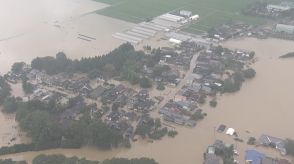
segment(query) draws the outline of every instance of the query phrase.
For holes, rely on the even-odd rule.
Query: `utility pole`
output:
[[[216,132],[216,127],[214,125],[213,129],[214,139],[215,142],[216,138],[216,134],[215,130]]]

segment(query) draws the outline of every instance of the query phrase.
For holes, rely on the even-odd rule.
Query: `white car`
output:
[[[234,155],[239,156],[239,154],[237,150],[234,150]]]

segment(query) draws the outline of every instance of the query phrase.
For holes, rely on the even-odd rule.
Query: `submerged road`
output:
[[[196,64],[197,59],[199,55],[199,54],[201,51],[193,55],[192,59],[191,60],[189,69],[186,73],[185,76],[175,88],[171,89],[169,93],[167,94],[169,95],[164,96],[164,100],[158,105],[157,110],[158,111],[171,99],[173,99],[177,93],[182,87],[186,85],[187,81],[187,80],[193,72],[194,68]]]

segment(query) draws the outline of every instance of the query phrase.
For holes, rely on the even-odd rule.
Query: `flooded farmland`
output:
[[[30,161],[37,155],[41,153],[49,154],[60,153],[69,156],[74,156],[85,157],[92,160],[102,160],[106,158],[119,157],[151,157],[163,164],[175,164],[182,163],[184,158],[185,163],[202,163],[203,157],[203,153],[210,144],[216,139],[221,139],[228,143],[235,145],[240,154],[238,160],[244,164],[244,151],[251,147],[246,144],[247,139],[252,136],[257,138],[262,134],[266,134],[282,138],[294,138],[294,131],[289,129],[293,122],[293,118],[294,112],[293,108],[294,104],[292,98],[294,87],[294,75],[288,72],[293,69],[294,59],[278,59],[279,56],[294,50],[294,42],[273,39],[263,40],[251,39],[235,40],[224,43],[224,46],[231,48],[254,50],[256,53],[257,61],[253,66],[256,70],[257,74],[255,78],[245,83],[240,92],[233,94],[226,94],[218,98],[218,106],[213,109],[207,106],[202,107],[208,116],[194,128],[176,127],[179,134],[176,138],[172,139],[168,138],[152,143],[148,143],[136,142],[131,149],[118,149],[110,151],[102,151],[91,148],[85,148],[74,150],[61,149],[38,152],[30,152],[4,156],[3,158],[12,157],[16,159],[24,159]],[[224,124],[230,127],[235,128],[239,135],[246,143],[238,143],[230,137],[223,134],[214,134],[214,128],[220,124]],[[280,157],[279,152],[269,149],[257,147],[257,149],[273,157]]]
[[[58,52],[62,51],[66,53],[68,57],[75,58],[79,58],[89,56],[103,55],[123,43],[122,41],[112,38],[113,33],[132,27],[133,24],[107,17],[98,15],[92,12],[109,6],[108,5],[88,0],[55,0],[51,1],[45,0],[30,0],[30,2],[18,0],[1,0],[0,13],[1,26],[0,29],[0,73],[5,74],[14,62],[21,61],[29,62],[34,58],[38,56],[53,56]],[[84,36],[92,38],[91,40],[85,38]],[[14,8],[14,13],[9,10]]]

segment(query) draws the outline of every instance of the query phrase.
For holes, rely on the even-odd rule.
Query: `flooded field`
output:
[[[122,41],[112,38],[113,33],[127,29],[133,26],[133,24],[124,22],[119,20],[95,14],[94,11],[107,7],[108,5],[89,0],[31,0],[27,1],[15,0],[0,0],[0,18],[1,22],[0,33],[0,73],[6,73],[14,62],[21,61],[29,62],[34,58],[38,56],[54,56],[57,52],[62,51],[72,58],[79,58],[87,56],[93,56],[105,54],[123,43]],[[10,12],[12,8],[14,12]],[[87,39],[89,37],[92,39]]]
[[[257,56],[257,62],[252,66],[256,69],[257,73],[255,78],[245,83],[240,92],[233,94],[227,94],[218,98],[218,107],[213,109],[207,106],[202,107],[209,116],[194,128],[176,127],[179,134],[175,139],[168,138],[152,143],[138,142],[134,143],[132,149],[118,149],[110,151],[102,151],[91,148],[85,148],[74,150],[61,149],[38,152],[30,152],[4,156],[2,158],[12,157],[16,159],[24,159],[30,161],[37,155],[41,153],[49,154],[60,153],[69,156],[74,156],[85,157],[92,160],[101,160],[114,157],[126,157],[130,158],[147,156],[155,159],[162,164],[178,164],[184,161],[189,164],[198,163],[202,163],[203,158],[203,154],[208,146],[216,139],[221,139],[228,143],[235,145],[240,154],[238,158],[239,162],[244,164],[244,151],[251,147],[246,144],[247,139],[252,136],[257,138],[262,134],[266,134],[282,138],[294,138],[294,132],[291,128],[294,112],[293,108],[294,104],[293,98],[294,82],[294,75],[291,71],[294,66],[294,59],[278,59],[279,56],[294,50],[294,42],[271,39],[266,40],[248,39],[242,40],[235,40],[224,43],[224,46],[231,48],[254,50]],[[239,143],[224,134],[214,133],[214,129],[220,124],[224,124],[230,127],[235,128],[240,137],[246,143]],[[255,148],[273,157],[281,157],[277,151],[259,147]]]

